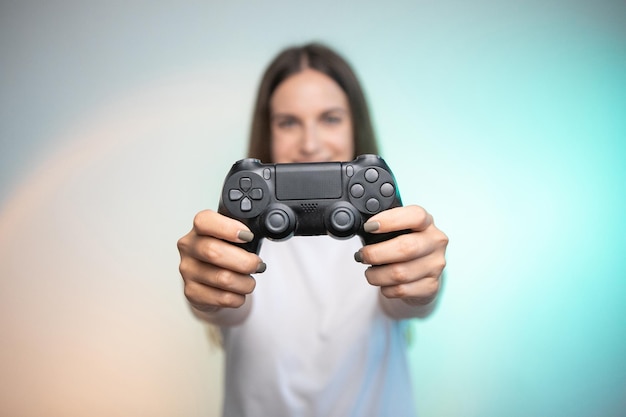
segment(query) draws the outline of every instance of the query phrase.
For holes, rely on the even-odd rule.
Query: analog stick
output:
[[[331,216],[331,222],[332,228],[336,231],[340,232],[344,232],[348,231],[352,229],[355,223],[355,216],[351,211],[346,208],[340,208],[335,210]]]
[[[272,209],[267,215],[265,219],[265,229],[273,235],[280,235],[284,233],[288,228],[290,223],[289,218],[286,212],[280,209]]]

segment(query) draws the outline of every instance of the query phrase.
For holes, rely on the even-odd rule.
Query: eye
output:
[[[322,121],[327,124],[335,125],[336,124],[340,124],[343,120],[343,119],[341,115],[333,114],[326,114],[322,116]]]
[[[285,129],[291,128],[297,125],[297,121],[295,118],[291,117],[279,117],[275,119],[274,118],[274,122],[278,128]]]

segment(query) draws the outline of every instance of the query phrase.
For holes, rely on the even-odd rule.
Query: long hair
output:
[[[347,96],[353,124],[355,156],[367,153],[378,154],[378,148],[365,96],[356,75],[346,60],[328,47],[318,43],[313,43],[302,46],[291,47],[282,51],[268,66],[262,78],[258,91],[253,115],[248,152],[248,157],[260,159],[264,163],[273,163],[271,153],[270,102],[272,95],[279,84],[290,76],[308,68],[316,70],[328,76],[338,84]]]

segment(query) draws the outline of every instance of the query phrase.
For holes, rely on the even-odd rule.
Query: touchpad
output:
[[[276,164],[276,198],[279,200],[295,200],[336,199],[342,196],[341,162],[332,162],[330,163]]]

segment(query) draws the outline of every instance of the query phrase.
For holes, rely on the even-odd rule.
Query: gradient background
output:
[[[325,0],[299,4],[289,1],[248,2],[118,1],[1,1],[0,11],[0,414],[8,416],[214,416],[221,404],[221,353],[209,344],[204,327],[187,311],[178,270],[177,239],[189,230],[194,213],[204,208],[215,208],[223,178],[232,163],[244,155],[254,92],[264,66],[283,46],[311,40],[324,40],[342,52],[354,65],[367,91],[385,157],[397,176],[404,202],[424,205],[450,238],[446,283],[440,308],[432,318],[416,323],[411,355],[421,416],[624,416],[626,408],[626,6],[623,1],[418,1],[338,3]]]

